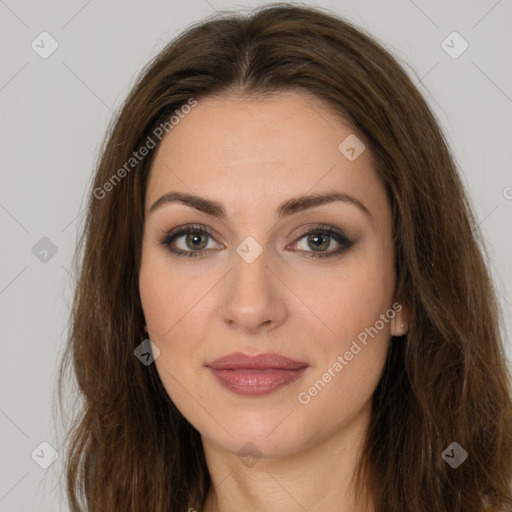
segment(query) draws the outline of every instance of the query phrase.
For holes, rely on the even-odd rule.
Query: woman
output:
[[[61,388],[65,369],[72,363],[84,405],[70,434],[67,456],[67,489],[72,511],[296,511],[504,511],[512,506],[512,412],[510,379],[500,335],[496,299],[482,253],[476,221],[442,133],[426,103],[398,63],[371,38],[347,22],[313,8],[276,4],[258,10],[250,16],[225,15],[194,26],[168,45],[144,70],[107,135],[91,191],[68,345],[61,369]]]

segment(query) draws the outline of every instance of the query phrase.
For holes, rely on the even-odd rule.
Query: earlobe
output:
[[[395,317],[391,321],[391,335],[397,337],[407,334],[409,325],[409,317],[407,309],[404,306],[400,311],[396,313]]]

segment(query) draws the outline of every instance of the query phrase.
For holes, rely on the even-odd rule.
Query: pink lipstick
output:
[[[308,367],[307,363],[296,361],[277,354],[266,353],[252,356],[241,353],[233,353],[216,360],[206,365],[220,383],[229,390],[238,394],[248,396],[260,396],[276,391],[298,379]]]

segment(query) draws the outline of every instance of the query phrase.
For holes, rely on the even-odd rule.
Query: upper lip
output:
[[[206,364],[206,366],[215,369],[223,370],[230,369],[277,369],[296,370],[308,366],[307,363],[301,362],[273,353],[265,353],[254,355],[249,355],[241,353],[232,353]]]

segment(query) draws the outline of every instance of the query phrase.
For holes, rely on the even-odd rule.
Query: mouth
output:
[[[309,366],[307,363],[298,361],[275,354],[268,353],[252,356],[240,353],[233,353],[216,360],[206,365],[220,384],[229,390],[237,394],[247,396],[258,396],[271,393],[299,379]]]

